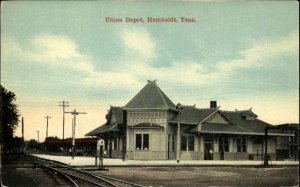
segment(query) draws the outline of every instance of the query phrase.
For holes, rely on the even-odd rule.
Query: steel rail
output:
[[[107,179],[119,182],[125,184],[130,185],[136,187],[147,187],[139,184],[138,184],[130,182],[115,178],[111,177],[105,175],[97,174],[93,172],[93,173],[95,176],[99,176]]]
[[[75,175],[61,170],[59,171],[65,174],[81,180],[85,181],[94,185],[102,187],[106,187],[106,185],[101,184],[91,180],[85,178],[81,176]]]
[[[57,172],[62,176],[70,181],[75,187],[79,187],[78,185],[72,178],[65,174],[61,172],[55,168],[48,166],[47,166],[43,164],[40,164],[44,167],[50,169]],[[31,157],[31,159],[34,158],[36,158],[30,155],[25,155],[28,157],[24,157],[28,160],[30,159],[27,158]],[[31,160],[30,160],[30,161],[35,162]]]
[[[107,176],[102,174],[99,174],[94,172],[90,172],[75,168],[63,164],[56,162],[51,161],[53,160],[43,159],[45,158],[40,158],[30,155],[31,157],[47,163],[55,165],[56,167],[60,167],[75,171],[80,172],[85,174],[96,178],[108,184],[109,185],[116,187],[118,187],[118,185],[117,185],[112,182],[117,182],[123,184],[132,186],[137,187],[145,187],[145,186],[138,184],[130,182],[116,178]],[[65,173],[68,175],[69,175],[66,171]],[[77,176],[72,176],[75,177]],[[109,180],[111,181],[108,181]]]
[[[100,176],[97,176],[92,173],[85,171],[61,164],[48,160],[35,157],[32,158],[36,158],[35,161],[38,165],[39,164],[43,166],[47,166],[41,162],[43,162],[48,164],[52,164],[52,165],[60,167],[61,169],[56,169],[57,172],[63,173],[70,176],[77,178],[84,181],[88,182],[97,186],[101,186],[106,187],[107,185],[115,187],[119,187],[106,179]],[[80,173],[94,178],[95,179],[99,180],[99,182],[107,184],[108,185],[101,184],[91,180],[84,178],[84,177],[73,174],[67,171],[64,171],[62,168],[67,169],[70,171],[75,171]],[[48,166],[46,167],[53,168],[49,166]],[[38,160],[40,161],[37,161]]]
[[[83,174],[87,175],[91,177],[94,177],[96,179],[100,180],[100,181],[105,183],[114,187],[118,187],[118,186],[114,184],[109,181],[107,181],[107,180],[100,177],[94,175],[90,173],[80,170],[79,170],[72,168],[68,168],[66,169],[71,169],[73,171],[79,172]],[[80,179],[95,185],[97,186],[101,186],[106,187],[106,185],[100,184],[96,182],[90,180],[79,176],[77,175],[71,174],[73,173],[69,173],[66,171],[62,171],[61,169],[61,172],[64,172],[66,174]]]
[[[75,187],[79,187],[77,183],[70,177],[63,172],[61,172],[61,171],[57,169],[46,165],[41,163],[38,163],[41,165],[46,168],[47,168],[59,173],[61,175],[66,178],[70,181],[71,181],[71,182]]]

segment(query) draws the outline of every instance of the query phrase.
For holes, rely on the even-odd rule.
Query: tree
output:
[[[30,139],[30,141],[29,141],[27,146],[29,150],[30,149],[33,149],[38,147],[38,142],[34,139]]]
[[[16,99],[16,97],[14,93],[5,89],[1,84],[0,86],[0,145],[4,147],[3,148],[4,150],[8,150],[12,148],[13,144],[13,134],[15,129],[17,128],[19,120],[19,112],[17,108],[17,105],[13,103]]]
[[[58,140],[60,139],[56,136],[50,136],[46,138],[46,142],[49,141],[54,140]]]

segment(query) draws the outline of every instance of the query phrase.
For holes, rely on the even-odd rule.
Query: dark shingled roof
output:
[[[103,125],[93,130],[85,135],[86,136],[96,136],[102,133],[113,132],[119,132],[118,124],[103,124]]]
[[[250,114],[254,116],[258,116],[251,111],[249,112],[243,111],[218,111],[222,114],[232,123],[226,124],[210,123],[204,122],[193,128],[190,132],[211,133],[216,133],[237,134],[258,135],[264,135],[265,131],[265,127],[274,127],[274,126],[265,122],[255,118],[250,120],[245,118],[245,114]],[[269,129],[268,135],[289,136],[292,134],[284,132],[278,129]]]
[[[196,108],[193,106],[183,106],[182,110],[181,111],[181,118],[180,122],[182,123],[189,124],[198,124],[206,118],[218,110],[218,108],[214,108],[200,109]],[[177,115],[168,122],[172,123],[178,123],[179,121],[179,115]]]
[[[237,111],[235,112],[239,112],[241,116],[245,117],[250,116],[258,117],[254,112],[253,114],[252,109],[248,109],[250,110]]]
[[[148,82],[142,90],[132,99],[125,105],[125,108],[132,108],[139,109],[143,108],[156,109],[168,109],[175,110],[176,108],[175,104],[167,97],[163,91],[159,88],[155,82],[156,81],[148,81]]]
[[[113,107],[112,105],[106,117],[107,119],[106,123],[99,127],[91,131],[84,136],[96,136],[102,133],[113,132],[118,132],[120,131],[118,127],[118,125],[122,124],[123,122],[123,112],[122,107]]]
[[[292,130],[292,129],[297,130],[299,127],[299,123],[284,123],[286,124],[282,124],[276,125],[276,126],[281,128],[285,130],[289,130],[287,129]]]
[[[209,133],[235,134],[260,135],[264,135],[265,127],[275,127],[272,125],[267,123],[260,120],[256,118],[252,118],[250,119],[246,118],[247,115],[256,116],[251,110],[235,111],[222,111],[217,108],[202,109],[198,109],[194,107],[188,106],[184,106],[182,110],[181,117],[181,124],[189,124],[192,126],[186,130],[186,132],[197,133]],[[206,119],[215,113],[219,113],[225,117],[228,121],[228,124],[220,123],[215,123],[205,122]],[[286,136],[284,135],[290,136],[291,134],[284,132],[279,129],[270,129],[268,132],[269,135],[279,135]],[[172,123],[179,123],[179,115],[177,115],[168,122]]]
[[[264,134],[265,128],[266,127],[272,127],[274,126],[270,124],[260,120],[259,119],[247,120],[244,117],[245,111],[221,111],[231,122],[241,128],[246,129],[250,132],[256,134],[256,133],[263,134]]]
[[[210,123],[204,122],[190,130],[190,132],[194,132],[209,133],[214,133],[231,134],[247,134],[250,132],[245,129],[242,129],[237,126],[233,124]]]

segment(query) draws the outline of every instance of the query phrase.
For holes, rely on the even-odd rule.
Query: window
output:
[[[136,134],[136,150],[148,150],[149,148],[149,134]]]
[[[237,152],[246,152],[246,141],[247,143],[246,138],[240,138],[238,139],[237,140]]]
[[[141,150],[142,140],[142,134],[136,134],[136,150]]]
[[[143,150],[148,150],[149,148],[149,134],[143,134]]]
[[[229,137],[227,136],[220,136],[219,139],[219,152],[228,152],[229,150]]]
[[[194,136],[181,136],[181,150],[184,151],[194,151]]]

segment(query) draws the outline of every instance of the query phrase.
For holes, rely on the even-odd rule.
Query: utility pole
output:
[[[48,134],[48,119],[51,118],[51,117],[47,115],[45,118],[47,119],[46,133],[46,137],[45,140],[47,140]]]
[[[37,132],[37,143],[39,143],[39,133],[40,131],[39,130],[35,132]]]
[[[73,115],[72,124],[72,159],[74,159],[75,151],[75,134],[76,120],[76,116],[80,114],[87,114],[84,112],[77,112],[75,108],[74,111],[69,112],[65,112],[65,113],[69,113]]]
[[[51,117],[47,115],[45,118],[47,119],[47,123],[46,132],[45,145],[46,143],[46,155],[48,152],[48,145],[47,141],[48,133],[48,119],[51,118]]]
[[[63,143],[64,141],[64,134],[65,120],[65,107],[69,107],[69,102],[66,102],[64,99],[61,103],[60,101],[58,106],[62,106],[63,108]]]
[[[22,116],[22,159],[21,166],[24,167],[24,152],[25,148],[24,135],[24,119]]]

